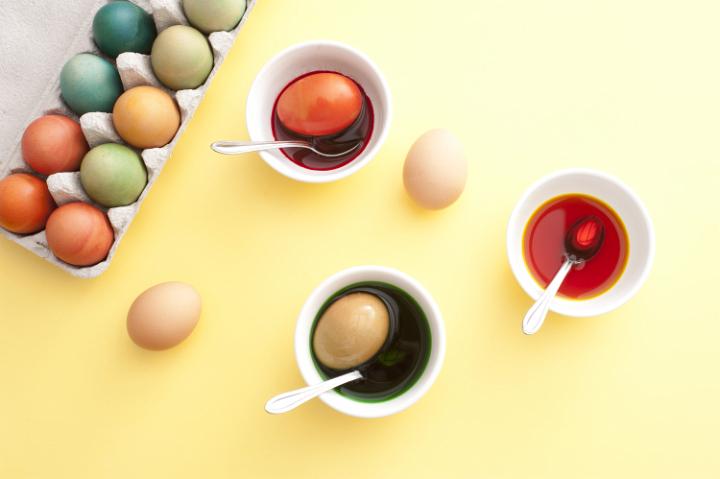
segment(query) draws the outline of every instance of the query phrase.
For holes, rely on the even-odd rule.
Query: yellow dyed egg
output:
[[[180,115],[177,105],[171,96],[161,89],[150,86],[139,86],[126,91],[120,96],[113,108],[113,123],[117,132],[123,140],[135,147],[143,149],[161,147],[170,142],[175,135],[180,125]]]

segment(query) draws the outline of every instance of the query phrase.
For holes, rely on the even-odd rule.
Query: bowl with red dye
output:
[[[527,190],[513,211],[507,229],[507,254],[513,273],[521,286],[533,299],[537,299],[563,263],[567,250],[567,233],[576,225],[590,219],[601,227],[602,236],[600,246],[594,256],[571,270],[549,308],[560,314],[577,317],[595,316],[614,310],[630,299],[639,289],[647,278],[654,257],[655,241],[651,219],[640,199],[624,184],[615,178],[604,173],[585,169],[571,169],[555,172],[541,179]]]
[[[307,150],[296,148],[263,151],[259,153],[267,164],[280,173],[298,181],[320,183],[338,180],[354,173],[367,164],[377,153],[387,136],[392,114],[390,91],[381,71],[366,55],[347,45],[331,41],[312,41],[292,46],[276,55],[261,70],[254,81],[248,96],[246,111],[248,131],[251,141],[284,140],[304,140],[315,144],[321,151],[333,154],[350,150],[347,154],[330,159]]]

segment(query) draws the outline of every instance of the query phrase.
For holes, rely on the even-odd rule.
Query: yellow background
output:
[[[718,253],[720,169],[720,63],[718,59],[720,4],[715,0],[523,0],[410,1],[260,0],[193,120],[125,238],[109,270],[97,280],[77,280],[6,240],[0,242],[0,478],[74,478],[405,477],[502,478],[719,477],[720,325]],[[364,421],[340,415],[317,400],[279,418],[264,414],[263,403],[273,394],[302,385],[292,350],[295,317],[309,292],[325,277],[347,266],[370,263],[393,266],[413,275],[433,293],[444,314],[448,334],[446,363],[435,385],[419,403],[397,416]],[[658,248],[653,272],[639,294],[617,312],[589,320],[552,316],[538,336],[523,337],[519,322],[531,302],[515,282],[505,259],[505,225],[516,200],[530,183],[552,170],[574,166],[595,167],[620,177],[642,197],[654,218]],[[374,161],[349,179],[326,185],[303,185],[278,175],[255,156],[219,157],[206,147],[215,138],[245,138],[244,101],[254,75],[273,54],[294,43],[319,37],[344,41],[368,53],[384,71],[394,95],[395,116],[388,141]],[[470,178],[461,200],[443,212],[428,212],[415,207],[403,191],[401,174],[404,155],[418,134],[442,125],[463,139],[470,162]],[[138,349],[125,334],[125,314],[133,298],[151,284],[182,279],[196,286],[205,300],[202,319],[192,337],[174,350],[158,353]]]

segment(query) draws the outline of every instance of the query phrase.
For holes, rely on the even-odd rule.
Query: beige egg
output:
[[[318,360],[327,367],[338,370],[350,369],[364,363],[378,353],[387,339],[390,325],[389,313],[383,301],[373,294],[359,292],[349,294],[338,299],[324,312],[318,323],[313,336],[313,350]]]
[[[457,200],[462,193],[466,184],[468,167],[462,145],[457,137],[448,130],[440,129],[434,129],[423,134],[413,145],[407,155],[403,172],[404,185],[409,195],[420,205],[429,209],[439,209],[447,207]]]
[[[127,329],[131,338],[138,346],[152,350],[163,350],[177,345],[190,335],[197,323],[201,312],[201,298],[195,289],[190,285],[179,282],[168,282],[159,284],[148,289],[138,296],[131,306],[127,316]]]

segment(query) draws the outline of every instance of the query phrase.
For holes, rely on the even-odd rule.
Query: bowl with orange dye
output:
[[[574,239],[578,244],[595,239],[593,235],[602,232],[602,243],[591,259],[575,265],[566,278],[551,305],[551,310],[564,315],[577,317],[596,316],[618,308],[636,294],[648,276],[654,258],[655,240],[651,218],[639,198],[620,180],[601,172],[584,169],[570,169],[553,173],[539,180],[526,191],[512,213],[507,230],[506,247],[511,268],[520,285],[531,298],[537,299],[560,268],[567,254],[566,236],[573,226],[587,218],[593,218],[592,222],[577,230],[579,237]]]

